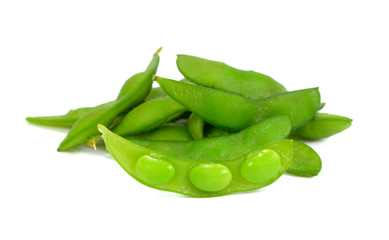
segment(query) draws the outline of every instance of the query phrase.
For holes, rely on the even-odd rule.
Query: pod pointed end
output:
[[[160,47],[154,54],[154,56],[159,54],[160,52],[163,48],[164,47]]]

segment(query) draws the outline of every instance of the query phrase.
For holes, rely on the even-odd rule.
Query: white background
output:
[[[384,1],[177,1],[38,1],[0,1],[1,154],[0,161],[0,239],[266,239],[388,239],[388,166],[388,95],[387,84],[389,77],[389,10]],[[25,116],[62,114],[71,108],[96,105],[114,99],[124,81],[133,74],[145,69],[155,49],[163,45],[158,75],[175,79],[182,78],[175,65],[176,54],[181,53],[222,61],[241,69],[252,69],[269,75],[282,83],[290,90],[319,86],[323,101],[328,104],[322,111],[348,116],[354,119],[352,127],[344,132],[313,145],[322,158],[323,168],[319,176],[312,178],[301,178],[285,175],[272,185],[257,191],[214,198],[199,199],[186,197],[145,187],[126,174],[106,151],[83,148],[67,153],[57,153],[57,146],[66,135],[67,130],[32,125],[25,122]]]

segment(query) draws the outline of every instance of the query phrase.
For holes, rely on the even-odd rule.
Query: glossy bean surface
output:
[[[180,54],[177,57],[176,65],[185,78],[197,84],[213,88],[229,91],[254,99],[258,99],[271,96],[272,95],[286,91],[285,87],[270,77],[264,74],[252,71],[247,71],[234,68],[222,62],[209,60],[193,56]]]
[[[99,128],[102,133],[107,148],[113,157],[126,172],[141,183],[150,187],[161,190],[174,192],[195,197],[211,197],[224,195],[232,193],[252,190],[261,188],[271,184],[279,178],[286,170],[290,163],[293,153],[293,146],[291,140],[285,140],[273,142],[265,145],[247,154],[237,156],[233,159],[215,162],[208,160],[195,160],[188,158],[182,159],[169,156],[137,145],[115,134],[100,124]],[[278,170],[271,176],[266,177],[263,181],[256,183],[250,182],[241,175],[241,167],[246,160],[252,156],[266,149],[274,151],[280,156],[280,162]],[[153,173],[158,173],[158,176],[154,176]]]
[[[290,115],[292,123],[292,128],[297,128],[312,119],[320,105],[320,94],[317,88],[306,89],[278,94],[264,99],[256,100],[252,100],[233,93],[205,87],[188,84],[160,77],[155,77],[159,84],[166,94],[209,123],[213,125],[227,130],[238,131],[267,118],[279,115]]]
[[[191,135],[195,140],[203,138],[204,132],[204,122],[202,118],[201,118],[197,115],[193,113],[192,112],[188,119],[188,129]]]

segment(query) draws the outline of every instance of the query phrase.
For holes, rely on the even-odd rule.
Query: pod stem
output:
[[[160,47],[153,55],[154,56],[158,54],[159,54],[159,53],[163,48],[164,47]]]

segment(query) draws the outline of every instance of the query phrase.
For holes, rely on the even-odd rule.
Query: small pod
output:
[[[352,123],[352,119],[347,117],[333,114],[323,113],[316,113],[313,119],[304,125],[292,131],[291,135],[294,137],[313,140],[329,137],[336,134],[341,132],[350,127]]]
[[[262,188],[276,181],[287,170],[293,154],[293,148],[292,141],[288,140],[284,140],[271,143],[242,156],[237,156],[233,159],[224,161],[213,162],[208,160],[201,161],[189,159],[174,158],[137,145],[115,134],[100,124],[99,129],[102,133],[107,149],[124,170],[139,182],[153,188],[182,194],[194,197],[211,197],[224,195],[232,193],[252,190]],[[273,160],[267,156],[264,157],[263,151],[269,151],[273,153]]]
[[[322,162],[320,156],[310,147],[304,143],[294,140],[293,143],[293,157],[288,169],[287,172],[291,174],[299,176],[310,177],[318,175],[321,170],[322,166]]]

